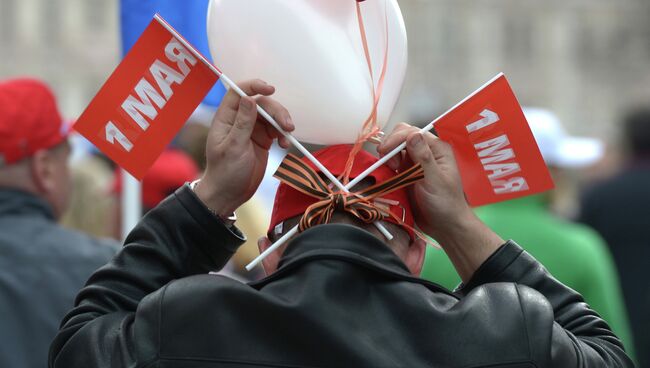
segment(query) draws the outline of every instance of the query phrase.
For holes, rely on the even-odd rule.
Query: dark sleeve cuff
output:
[[[512,240],[510,240],[505,243],[484,262],[474,274],[468,283],[459,285],[455,292],[463,296],[475,288],[484,284],[495,282],[502,282],[506,281],[513,282],[517,282],[517,280],[504,280],[502,276],[504,272],[508,269],[513,262],[515,262],[524,251],[521,247]]]
[[[212,270],[221,269],[234,253],[247,240],[244,235],[236,226],[228,227],[206,207],[203,203],[190,188],[187,184],[175,191],[174,196],[191,217],[201,230],[204,235],[203,239],[195,244],[203,254],[208,256],[213,262]]]

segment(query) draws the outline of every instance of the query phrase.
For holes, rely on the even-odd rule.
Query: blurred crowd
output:
[[[32,78],[14,79],[3,76],[0,80],[0,367],[34,367],[43,365],[47,351],[21,354],[16,352],[33,350],[32,346],[48,346],[64,314],[73,304],[75,295],[93,271],[110,259],[122,242],[121,213],[124,172],[85,139],[69,129],[74,122],[62,118],[50,86]],[[556,186],[554,191],[475,209],[480,218],[505,239],[514,239],[547,267],[554,276],[583,295],[586,302],[606,320],[641,368],[650,368],[650,237],[645,231],[650,229],[650,107],[650,102],[630,107],[610,123],[620,131],[620,142],[606,142],[593,138],[572,136],[555,112],[547,108],[525,107],[524,111],[542,154],[553,175]],[[184,184],[200,178],[205,165],[205,144],[214,109],[202,105],[187,122],[174,141],[160,157],[142,181],[142,216]],[[237,225],[249,238],[223,272],[243,282],[259,279],[263,274],[259,267],[248,273],[243,267],[258,255],[256,239],[267,232],[277,182],[271,176],[285,154],[284,150],[274,146],[266,177],[258,193],[237,212]],[[456,288],[461,281],[444,252],[429,248],[422,277],[450,289]],[[21,342],[32,341],[28,350]]]

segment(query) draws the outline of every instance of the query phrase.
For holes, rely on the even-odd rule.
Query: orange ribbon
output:
[[[338,210],[346,212],[366,223],[372,223],[380,220],[385,217],[391,217],[399,224],[415,231],[412,227],[408,226],[401,218],[375,204],[374,201],[385,195],[410,185],[424,178],[424,172],[420,165],[416,165],[383,182],[379,183],[357,192],[344,193],[339,191],[335,192],[329,187],[313,168],[292,154],[288,154],[281,164],[274,176],[282,182],[305,194],[318,199],[317,202],[308,207],[300,221],[299,226],[300,232],[316,225],[329,223],[334,212]]]

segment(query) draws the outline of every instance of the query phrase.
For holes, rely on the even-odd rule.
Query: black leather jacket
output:
[[[78,296],[77,305],[64,320],[50,353],[50,367],[65,368],[112,367],[508,367],[632,367],[620,343],[603,320],[585,304],[580,296],[551,277],[538,262],[513,242],[506,243],[478,270],[471,281],[455,294],[437,285],[411,276],[401,261],[383,242],[361,229],[345,225],[320,225],[295,238],[286,251],[278,272],[249,286],[221,276],[209,275],[208,271],[221,268],[243,240],[240,235],[223,227],[185,186],[147,215],[128,237],[126,246],[110,264],[98,270]]]

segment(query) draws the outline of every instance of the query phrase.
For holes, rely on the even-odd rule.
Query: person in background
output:
[[[196,179],[200,174],[199,168],[189,155],[182,151],[174,148],[169,148],[162,152],[145,175],[142,181],[142,202],[143,214],[145,214],[155,207],[163,200],[186,182],[190,182]],[[122,190],[122,171],[118,168],[115,172],[115,177],[113,185],[113,192],[121,196]]]
[[[0,367],[41,368],[46,365],[48,348],[58,329],[60,320],[74,304],[74,298],[93,271],[109,261],[119,248],[117,244],[106,240],[99,240],[61,227],[56,222],[66,210],[70,192],[70,178],[68,164],[70,147],[67,141],[67,129],[57,108],[54,95],[46,85],[35,79],[13,79],[0,82]]]
[[[620,272],[624,295],[630,316],[640,368],[650,368],[650,237],[648,233],[650,226],[650,108],[641,108],[630,112],[624,119],[624,136],[629,158],[627,163],[623,165],[621,172],[585,191],[581,202],[580,221],[596,229],[607,242]]]
[[[114,169],[112,162],[98,152],[95,147],[78,133],[72,132],[68,139],[72,148],[70,163],[72,188],[74,188],[70,197],[68,209],[59,222],[64,226],[97,237],[114,237],[115,227],[113,223],[114,219],[115,197],[110,194],[114,184]]]
[[[586,302],[607,321],[614,332],[621,338],[629,352],[633,351],[631,334],[616,267],[604,241],[596,232],[585,226],[562,220],[550,212],[550,192],[477,208],[476,212],[483,221],[504,239],[516,239],[556,277],[563,283],[582,294]],[[561,176],[563,170],[590,166],[602,156],[602,143],[593,139],[568,136],[558,118],[550,111],[534,108],[525,108],[524,112],[543,156],[556,180]],[[452,289],[461,282],[446,254],[436,249],[428,248],[422,277]]]

